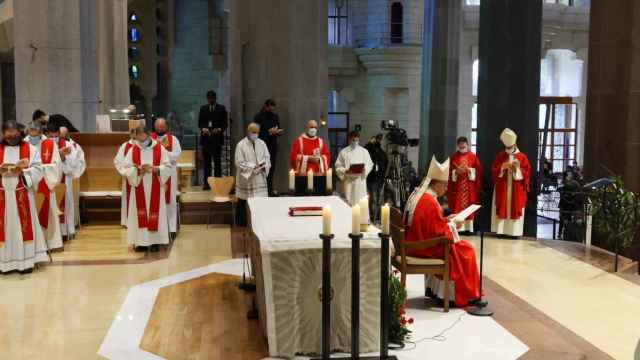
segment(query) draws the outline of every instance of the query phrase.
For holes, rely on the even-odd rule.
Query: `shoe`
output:
[[[145,252],[147,251],[147,247],[145,246],[135,246],[134,249],[135,252]]]
[[[444,300],[439,298],[436,298],[434,299],[437,307],[445,308],[444,307]],[[452,308],[456,308],[455,302],[450,300],[449,303],[449,307]]]
[[[33,268],[29,268],[31,269],[27,269],[19,271],[20,274],[22,275],[29,274],[33,272]]]
[[[468,303],[469,306],[474,306],[483,308],[487,306],[488,304],[488,302],[484,300],[481,299],[483,298],[478,298],[480,299],[470,300]]]
[[[437,299],[436,293],[435,295],[431,289],[432,288],[427,288],[425,294],[425,296],[430,298],[433,299]]]
[[[158,244],[154,244],[156,245],[152,245],[150,248],[150,251],[153,252],[158,252],[159,250],[159,246]]]

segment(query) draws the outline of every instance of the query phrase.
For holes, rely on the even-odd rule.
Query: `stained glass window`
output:
[[[128,55],[131,60],[138,60],[140,55],[140,51],[138,47],[134,45],[128,48]]]
[[[135,64],[134,64],[130,66],[129,73],[131,79],[134,80],[139,80],[141,75],[141,73],[139,65]]]
[[[140,33],[139,29],[135,27],[131,27],[129,30],[129,40],[134,43],[138,42],[140,39]]]
[[[134,12],[133,11],[130,15],[129,21],[130,20],[132,22],[136,22],[138,19],[138,17],[136,13]]]

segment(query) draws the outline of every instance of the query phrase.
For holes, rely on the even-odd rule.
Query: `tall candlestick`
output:
[[[360,228],[361,215],[360,214],[361,210],[359,205],[357,204],[352,207],[352,234],[357,235],[361,233]]]
[[[326,188],[327,190],[331,190],[333,189],[333,185],[332,178],[333,173],[331,168],[329,168],[326,172]]]
[[[313,170],[310,169],[307,173],[307,188],[309,191],[313,191],[314,183],[313,185],[314,180],[313,177],[314,177]]]
[[[385,204],[381,209],[381,221],[382,233],[386,235],[390,234],[390,208],[388,204]]]
[[[295,189],[295,172],[292,168],[289,173],[289,190],[292,191]]]
[[[367,231],[369,223],[369,209],[368,211],[369,206],[368,201],[369,201],[368,196],[364,196],[359,202],[360,210],[360,218],[361,230],[363,231]]]
[[[324,206],[322,211],[323,227],[323,235],[329,235],[332,233],[331,228],[331,219],[332,215],[331,213],[331,209],[329,205],[325,205],[327,206]]]

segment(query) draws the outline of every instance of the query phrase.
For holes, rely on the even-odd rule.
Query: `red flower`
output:
[[[411,317],[408,321],[409,324],[413,324],[414,323],[414,319],[412,318]]]
[[[406,314],[406,310],[405,312],[404,308],[400,308],[399,311],[400,315],[404,315]]]
[[[408,324],[407,323],[407,320],[403,318],[401,320],[401,324],[404,325]]]

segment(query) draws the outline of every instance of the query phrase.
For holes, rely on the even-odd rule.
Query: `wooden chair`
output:
[[[207,181],[211,189],[211,195],[208,201],[207,228],[209,228],[213,203],[219,205],[228,203],[230,206],[230,211],[219,211],[219,213],[229,213],[232,217],[232,226],[235,225],[235,211],[236,197],[230,194],[235,184],[235,178],[231,176],[218,178],[216,177],[209,177]]]
[[[400,271],[402,285],[406,286],[406,276],[409,274],[416,274],[431,275],[441,275],[444,280],[444,311],[449,312],[449,253],[451,240],[446,237],[442,237],[427,239],[417,242],[405,242],[405,225],[402,211],[393,207],[391,210],[391,222],[390,227],[391,235],[395,250],[391,262],[394,267]],[[436,246],[441,244],[444,245],[444,259],[420,258],[408,256],[406,254],[407,250],[413,249],[417,250],[424,249]]]

